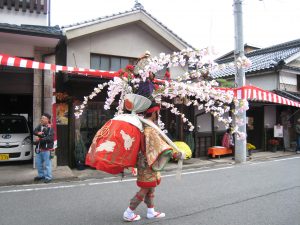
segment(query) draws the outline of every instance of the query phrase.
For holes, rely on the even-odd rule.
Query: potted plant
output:
[[[252,154],[252,150],[255,150],[256,148],[253,144],[249,143],[247,143],[247,149],[250,157]]]
[[[278,151],[277,150],[277,146],[279,145],[279,140],[278,140],[274,138],[272,140],[271,138],[268,142],[271,147],[271,151],[274,152]]]

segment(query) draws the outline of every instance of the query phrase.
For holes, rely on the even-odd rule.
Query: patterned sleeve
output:
[[[145,129],[145,136],[146,148],[146,152],[147,160],[149,165],[152,165],[160,155],[162,153],[167,150],[173,149],[161,138],[161,136],[154,130],[156,129],[152,128],[148,127],[150,128]]]

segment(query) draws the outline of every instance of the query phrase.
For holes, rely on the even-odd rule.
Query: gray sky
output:
[[[145,10],[161,22],[179,36],[194,47],[200,49],[208,46],[212,46],[217,50],[218,56],[234,49],[234,26],[232,0],[139,0]],[[244,24],[244,42],[259,47],[267,47],[276,44],[296,39],[300,39],[300,29],[298,24],[300,20],[300,0],[243,0]],[[82,5],[83,1],[65,0],[51,0],[51,25],[66,25],[112,14],[129,10],[134,6],[135,0],[84,0],[86,4]]]

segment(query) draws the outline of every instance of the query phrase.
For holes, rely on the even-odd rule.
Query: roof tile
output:
[[[246,54],[245,55],[252,63],[251,67],[245,69],[245,73],[255,72],[265,70],[269,70],[274,68],[280,64],[285,62],[284,60],[299,52],[300,52],[300,39],[299,39],[283,43],[269,47],[253,51]],[[234,75],[236,71],[235,68],[226,68],[225,70],[221,70],[213,72],[212,75],[215,79],[216,78],[226,77]],[[227,63],[234,62],[234,58],[232,57],[222,60],[217,60],[217,64],[222,64]]]
[[[0,30],[16,32],[26,32],[34,34],[38,34],[48,36],[46,35],[53,36],[62,36],[62,32],[59,26],[45,26],[31,25],[23,24],[19,25],[13,24],[4,23],[0,23]]]

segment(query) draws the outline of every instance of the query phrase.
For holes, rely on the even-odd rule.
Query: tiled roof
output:
[[[245,55],[252,63],[251,67],[245,69],[246,74],[249,73],[254,73],[259,71],[274,70],[275,66],[284,65],[284,60],[285,60],[295,54],[300,52],[300,39],[299,39],[272,46],[267,48],[263,48],[246,54]],[[218,78],[231,76],[235,74],[235,68],[231,67],[224,70],[220,70],[213,73],[212,75],[214,78]],[[234,58],[232,56],[231,58],[215,61],[219,64],[234,62]]]
[[[4,23],[0,23],[0,31],[5,32],[9,32],[21,34],[26,34],[36,36],[52,37],[56,37],[58,38],[62,36],[62,32],[59,26],[48,26],[28,25],[23,24],[19,25],[11,24]]]
[[[68,25],[62,26],[62,30],[63,28],[67,28],[66,29],[78,26],[82,26],[91,24],[104,22],[110,20],[120,17],[136,13],[141,12],[149,16],[150,17],[157,23],[169,32],[175,37],[185,44],[187,46],[190,48],[194,49],[194,47],[189,44],[181,38],[171,30],[162,23],[141,7],[137,7],[139,8],[134,8],[130,10],[124,11],[126,12],[121,12],[114,14],[102,17],[100,17],[93,19],[80,22]]]

